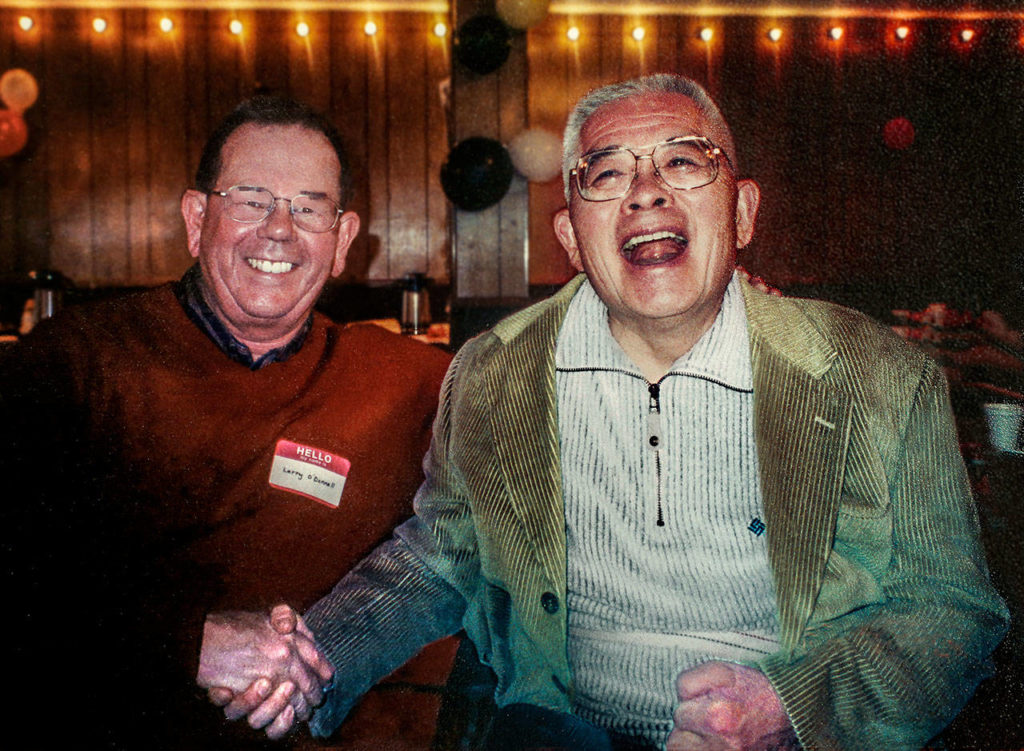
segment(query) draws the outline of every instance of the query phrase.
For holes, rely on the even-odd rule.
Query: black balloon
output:
[[[514,167],[509,154],[501,143],[493,139],[481,137],[471,137],[460,142],[450,151],[440,173],[442,187],[447,197],[459,208],[469,211],[481,210],[498,202],[508,190],[514,173]]]
[[[468,69],[479,74],[484,75],[499,69],[508,57],[510,50],[510,34],[507,25],[496,17],[487,15],[476,15],[465,21],[457,31],[453,41],[456,58]]]

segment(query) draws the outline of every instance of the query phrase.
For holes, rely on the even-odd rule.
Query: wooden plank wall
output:
[[[828,40],[829,19],[732,17],[715,19],[681,16],[642,17],[553,15],[528,33],[529,125],[561,131],[572,102],[592,87],[641,74],[664,71],[684,73],[704,83],[718,99],[735,132],[744,173],[761,182],[763,197],[758,233],[740,261],[786,289],[858,287],[876,295],[879,310],[942,301],[978,310],[986,305],[1016,312],[1024,325],[1024,149],[1019,148],[1024,127],[1024,18],[971,21],[977,35],[969,46],[955,38],[966,20],[924,19],[910,22],[911,34],[905,42],[895,41],[896,19],[843,19],[845,32],[840,44]],[[546,218],[562,204],[561,184],[531,185],[530,278],[536,284],[559,282],[570,274]],[[909,118],[917,131],[913,145],[904,151],[887,148],[881,136],[884,124],[898,115]],[[768,42],[767,31],[774,23],[784,30],[779,44]],[[569,24],[580,27],[580,40],[571,44],[564,35]],[[629,35],[637,23],[648,32],[640,44]],[[715,32],[709,45],[697,37],[705,24]]]
[[[437,176],[448,147],[445,114],[438,91],[450,68],[448,42],[431,32],[443,15],[395,12],[374,15],[380,33],[370,38],[362,30],[368,15],[354,12],[303,13],[312,30],[305,40],[294,34],[299,15],[288,11],[193,11],[40,9],[31,11],[36,26],[26,33],[16,26],[17,9],[0,8],[0,72],[16,67],[31,71],[40,85],[40,99],[26,114],[31,140],[21,153],[0,161],[0,273],[54,267],[82,287],[155,284],[178,276],[189,264],[179,210],[180,193],[191,181],[206,134],[238,101],[260,89],[296,96],[329,113],[351,150],[356,182],[354,208],[363,217],[363,230],[350,254],[344,281],[381,283],[418,270],[443,283],[449,276],[448,206]],[[90,22],[100,14],[110,23],[105,34],[94,33]],[[244,23],[244,34],[235,37],[227,29],[233,17]],[[166,35],[157,28],[164,15],[174,20],[175,29]]]

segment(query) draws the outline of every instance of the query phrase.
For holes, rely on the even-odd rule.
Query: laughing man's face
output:
[[[710,185],[690,190],[677,190],[666,185],[655,173],[650,159],[640,160],[636,179],[622,198],[599,202],[585,201],[573,186],[569,206],[555,217],[555,230],[574,267],[584,272],[609,310],[610,325],[643,326],[653,322],[684,325],[699,334],[712,324],[735,266],[736,250],[751,241],[760,192],[752,181],[738,181],[727,159],[721,158],[718,177]],[[582,154],[611,147],[627,147],[638,153],[650,153],[650,146],[678,136],[699,135],[721,146],[725,139],[687,96],[669,93],[629,97],[603,106],[586,123],[581,134]]]

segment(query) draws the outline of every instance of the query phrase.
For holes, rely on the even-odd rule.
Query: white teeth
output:
[[[294,264],[288,262],[280,261],[275,262],[267,260],[251,258],[246,258],[248,264],[254,269],[265,273],[276,274],[282,274],[291,271],[294,266]]]
[[[629,239],[623,246],[622,251],[627,252],[632,250],[637,246],[643,243],[667,239],[670,239],[685,243],[686,239],[678,234],[668,231],[659,231],[653,233],[635,236]]]

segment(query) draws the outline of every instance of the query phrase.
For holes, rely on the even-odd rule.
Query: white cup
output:
[[[1024,405],[1013,403],[987,403],[983,405],[987,423],[990,442],[993,448],[999,451],[1015,454],[1023,454],[1021,443],[1021,427],[1024,416]]]

